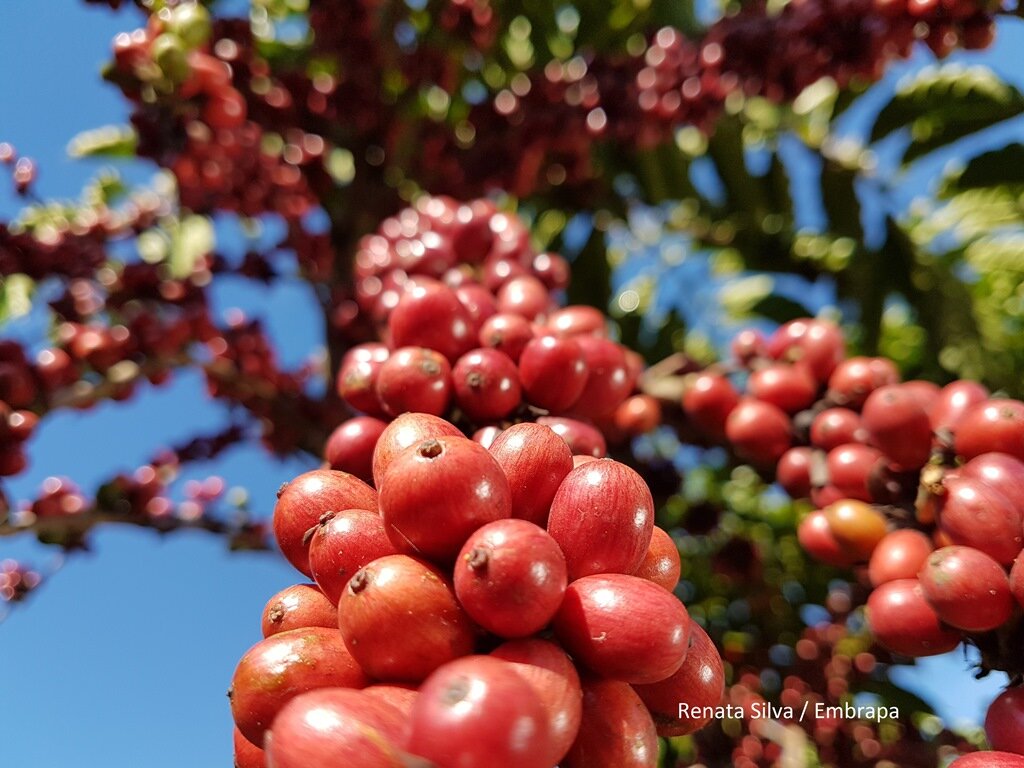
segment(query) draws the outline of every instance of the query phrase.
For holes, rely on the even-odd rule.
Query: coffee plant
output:
[[[965,64],[962,52],[988,48],[1019,10],[971,0],[805,0],[787,3],[641,3],[341,0],[85,0],[123,13],[103,76],[130,106],[130,123],[81,133],[69,146],[76,157],[141,158],[161,171],[152,185],[135,187],[106,170],[74,202],[39,199],[36,161],[0,142],[0,165],[25,208],[0,225],[0,321],[15,330],[26,316],[41,333],[0,338],[0,479],[25,472],[37,424],[55,412],[124,401],[192,370],[231,417],[226,428],[153,451],[150,462],[87,488],[54,476],[30,499],[0,490],[0,536],[31,538],[68,557],[87,548],[98,526],[209,531],[237,550],[278,550],[305,580],[267,597],[260,640],[243,654],[230,682],[235,766],[940,766],[1024,765],[1021,620],[1024,603],[1024,353],[1022,144],[979,150],[972,139],[999,122],[1019,127],[1024,95],[987,66]],[[978,675],[1003,671],[1011,680],[976,732],[953,732],[889,675],[894,668],[966,644],[978,650]],[[322,322],[323,349],[288,368],[261,318],[212,310],[211,288],[231,279],[259,285],[302,280]],[[184,482],[189,468],[254,443],[276,457],[305,456],[308,468],[271,498],[241,502],[221,476]],[[11,558],[0,565],[0,600],[9,612],[58,574]],[[905,175],[953,158],[920,197],[905,205]],[[229,230],[279,234],[233,250]]]

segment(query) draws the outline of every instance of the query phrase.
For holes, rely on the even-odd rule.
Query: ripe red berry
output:
[[[692,375],[687,381],[682,399],[682,406],[688,420],[696,426],[698,430],[712,440],[719,441],[725,438],[725,429],[727,418],[740,401],[740,396],[729,380],[721,375],[706,372]]]
[[[311,627],[327,627],[333,629],[337,627],[337,620],[335,604],[313,584],[299,584],[287,588],[277,593],[267,602],[262,615],[262,632],[264,638],[286,631]]]
[[[537,423],[550,429],[561,438],[568,446],[573,455],[586,455],[601,459],[608,453],[605,439],[602,433],[592,425],[575,419],[560,417],[539,417]]]
[[[529,320],[534,320],[547,311],[550,301],[550,297],[546,287],[539,279],[531,275],[521,275],[510,279],[503,284],[497,293],[497,300],[499,312],[517,314]]]
[[[376,510],[349,509],[325,514],[313,531],[309,543],[308,553],[311,573],[317,584],[333,605],[337,605],[343,590],[349,579],[361,568],[376,559],[396,552],[385,531],[383,520]]]
[[[568,754],[560,764],[564,768],[647,768],[658,763],[658,738],[651,715],[631,686],[621,681],[602,679],[587,679],[582,682],[583,698],[583,712],[578,736]]]
[[[775,331],[768,341],[768,353],[772,358],[794,362],[800,362],[817,381],[822,383],[827,381],[834,370],[843,360],[845,349],[845,342],[841,330],[829,322],[813,319],[799,319],[788,322]]]
[[[783,411],[771,404],[750,398],[743,398],[730,412],[725,425],[726,436],[733,449],[740,458],[759,467],[773,466],[792,444],[792,430],[790,420]]]
[[[899,374],[894,363],[884,358],[853,357],[842,362],[835,368],[828,380],[829,397],[836,403],[853,409],[860,409],[868,397],[874,390],[886,385],[895,384],[899,381]]]
[[[885,454],[896,470],[914,470],[924,466],[931,454],[932,428],[926,411],[912,391],[905,389],[903,385],[887,385],[874,390],[865,401],[862,414],[863,424],[871,442]]]
[[[681,560],[678,546],[674,539],[662,528],[655,526],[652,533],[651,542],[640,566],[634,571],[633,575],[639,578],[645,579],[661,586],[670,592],[674,590],[679,581],[681,570]]]
[[[274,535],[283,554],[294,567],[307,576],[311,576],[308,559],[308,542],[307,533],[317,525],[323,515],[332,511],[351,509],[377,509],[377,492],[357,478],[346,473],[329,470],[315,470],[301,475],[282,487],[273,514]]]
[[[474,621],[488,631],[506,638],[521,638],[538,632],[548,624],[561,604],[568,583],[565,558],[554,539],[543,529],[526,520],[506,519],[487,524],[472,534],[461,549],[454,568],[454,588],[461,605]]]
[[[265,755],[264,751],[259,747],[253,744],[246,739],[236,727],[233,730],[233,750],[234,764],[235,768],[266,768]]]
[[[385,421],[368,416],[360,416],[345,421],[332,432],[325,445],[324,457],[332,469],[347,472],[368,483],[373,482],[372,469],[373,454],[377,441],[388,425]]]
[[[370,416],[384,416],[385,412],[377,396],[376,387],[377,378],[381,367],[391,354],[384,344],[368,343],[353,347],[345,356],[339,369],[337,380],[337,392],[350,406]]]
[[[911,529],[902,529],[888,533],[878,544],[872,553],[868,568],[869,578],[873,586],[877,587],[884,583],[901,579],[916,578],[933,550],[933,546],[929,537],[920,531]]]
[[[506,355],[498,350],[485,348],[473,350],[460,357],[451,372],[456,401],[467,417],[476,423],[503,419],[513,412],[521,400],[521,389],[519,375],[515,363]]]
[[[421,347],[404,347],[395,351],[381,367],[376,382],[377,396],[386,413],[393,416],[408,412],[428,413],[439,416],[447,410],[452,390],[451,368],[445,357],[433,350]]]
[[[510,427],[495,438],[489,450],[507,477],[511,494],[512,517],[527,520],[541,526],[546,526],[551,503],[561,483],[573,468],[572,454],[566,441],[548,427],[540,424],[520,423]]]
[[[410,751],[440,766],[459,766],[463,768],[490,768],[494,766],[515,766],[523,768],[550,768],[544,761],[551,748],[546,712],[533,688],[506,662],[489,656],[470,656],[444,665],[424,682],[413,708],[411,719]]]
[[[970,477],[947,477],[943,482],[946,492],[941,504],[939,523],[941,529],[949,538],[952,543],[973,547],[984,552],[1003,565],[1011,564],[1024,546],[1024,535],[1021,511],[1015,503],[989,485]]]
[[[954,430],[962,417],[973,406],[988,399],[988,390],[979,383],[971,381],[955,381],[943,387],[938,396],[929,409],[929,417],[933,430]]]
[[[635,382],[631,375],[626,356],[621,346],[607,339],[591,336],[582,335],[575,338],[582,351],[587,369],[589,373],[581,395],[575,404],[573,410],[576,415],[591,418],[601,417],[611,413],[630,393]]]
[[[806,408],[812,404],[816,396],[817,384],[807,369],[800,365],[774,364],[754,371],[749,378],[747,388],[750,395],[758,399],[772,404],[789,414],[793,414]]]
[[[571,305],[555,311],[547,319],[546,327],[559,337],[568,337],[584,335],[603,336],[607,335],[607,319],[601,311],[593,307],[582,305]]]
[[[465,437],[442,437],[429,439],[407,449],[390,464],[382,479],[379,506],[388,536],[399,551],[441,562],[451,562],[472,532],[484,524],[511,516],[511,497],[508,482],[500,466],[485,448]]]
[[[810,436],[811,444],[827,451],[845,443],[866,442],[867,434],[863,429],[861,417],[857,412],[846,408],[835,407],[826,409],[818,414],[811,423]]]
[[[285,704],[300,694],[314,689],[331,687],[362,688],[368,679],[346,648],[337,629],[315,627],[294,630],[273,635],[257,643],[244,654],[235,671],[229,693],[232,714],[236,725],[246,739],[255,744],[262,744],[264,734]]]
[[[608,459],[583,464],[574,469],[565,477],[552,501],[547,529],[565,554],[570,581],[587,575],[603,573],[632,573],[639,567],[649,547],[654,524],[654,503],[649,489],[641,476],[624,464]]]
[[[959,644],[960,637],[958,633],[943,626],[938,616],[925,599],[917,579],[902,579],[888,582],[875,589],[867,600],[867,620],[878,642],[892,652],[913,657],[931,656],[948,652]]]
[[[459,605],[450,581],[439,569],[423,561],[403,555],[390,555],[375,560],[356,573],[344,589],[338,605],[338,625],[347,648],[366,674],[378,680],[419,682],[444,663],[472,652],[475,637],[471,622]]]
[[[1010,752],[1019,755],[1024,755],[1024,689],[1018,686],[1003,691],[990,705],[985,718],[985,732],[993,749]]]
[[[589,374],[582,349],[575,339],[543,336],[527,342],[519,359],[519,376],[528,400],[534,405],[555,412],[565,411],[576,403],[584,391]]]
[[[780,458],[776,467],[776,480],[792,499],[804,499],[810,496],[812,488],[812,466],[814,451],[806,446],[797,446],[786,451]]]
[[[401,415],[389,424],[378,440],[373,453],[373,471],[374,485],[379,487],[387,468],[397,455],[409,447],[426,439],[447,436],[462,436],[461,431],[455,426],[441,418],[430,414],[416,413],[409,413]]]
[[[533,328],[529,321],[519,315],[499,313],[487,319],[481,327],[478,336],[478,341],[481,346],[495,349],[504,353],[515,362],[518,362],[523,351],[528,342],[534,338]]]
[[[442,283],[417,278],[417,283],[403,294],[387,319],[392,347],[424,347],[437,351],[451,362],[477,345],[477,329],[469,312],[452,289]]]
[[[959,629],[974,632],[983,632],[997,628],[1008,620],[1013,610],[1014,604],[1007,575],[1002,566],[986,554],[970,547],[952,546],[937,550],[928,557],[919,575],[922,590],[929,603],[944,622]]]
[[[985,453],[994,452],[1004,453],[1024,461],[1024,403],[1016,400],[1002,399],[993,399],[975,405],[964,414],[955,427],[955,448],[958,455],[966,461]]]

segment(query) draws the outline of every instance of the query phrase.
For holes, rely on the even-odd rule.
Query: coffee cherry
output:
[[[547,289],[541,281],[532,275],[522,275],[510,279],[502,285],[497,294],[497,303],[500,312],[520,315],[528,320],[534,320],[546,313],[550,302],[550,297]]]
[[[1003,453],[1024,461],[1024,403],[1016,400],[1002,399],[993,399],[977,404],[965,412],[955,428],[955,448],[958,455],[966,461],[985,453],[994,452]]]
[[[370,416],[384,416],[385,412],[377,396],[376,384],[380,369],[391,353],[384,344],[373,344],[356,345],[345,356],[339,369],[337,380],[337,392],[350,406]]]
[[[363,670],[377,680],[419,682],[444,663],[473,652],[474,632],[470,621],[457,602],[451,583],[439,569],[422,561],[403,555],[390,555],[375,560],[356,573],[344,589],[338,605],[338,625],[347,648]]]
[[[398,550],[440,562],[452,562],[471,533],[487,523],[511,516],[511,496],[508,482],[501,468],[485,448],[463,437],[430,438],[407,449],[390,464],[382,479],[379,506],[388,536]]]
[[[842,498],[856,499],[869,502],[873,500],[869,484],[872,470],[882,459],[882,454],[874,448],[856,443],[837,446],[827,454],[826,465],[830,484]]]
[[[562,482],[573,468],[572,454],[567,443],[548,427],[539,424],[521,423],[510,427],[495,438],[489,449],[506,476],[510,488],[512,517],[529,521],[541,526],[546,526],[552,501]]]
[[[792,441],[791,423],[785,413],[774,405],[750,398],[743,398],[730,412],[725,425],[726,436],[733,449],[740,458],[760,467],[767,467],[776,463],[791,445]]]
[[[679,581],[681,570],[681,560],[678,546],[673,538],[662,528],[654,526],[650,544],[642,562],[633,575],[639,578],[645,579],[663,587],[670,592],[674,590]]]
[[[976,382],[968,381],[955,381],[942,388],[938,396],[929,409],[929,417],[933,430],[937,432],[941,430],[954,430],[962,417],[972,406],[985,401],[988,397],[988,390],[982,385]]]
[[[469,312],[450,288],[441,283],[426,280],[417,283],[404,293],[388,318],[388,329],[393,347],[424,347],[436,351],[453,363],[462,355],[477,345],[476,335],[477,331]]]
[[[548,531],[561,548],[566,558],[570,581],[592,574],[609,573],[632,573],[640,566],[649,547],[654,524],[654,503],[649,489],[641,476],[627,466],[609,459],[584,464],[574,469],[565,477],[552,501],[548,523]]]
[[[867,560],[888,531],[885,517],[874,507],[861,501],[850,499],[844,499],[833,504],[823,510],[831,532],[840,547],[857,561]]]
[[[332,469],[346,472],[369,484],[373,481],[372,470],[372,458],[377,441],[387,426],[386,422],[366,415],[347,420],[337,427],[330,435],[324,449],[324,457]]]
[[[574,414],[588,418],[600,417],[610,414],[630,393],[634,384],[624,352],[621,346],[607,339],[591,336],[581,335],[576,338],[582,352],[589,373],[581,395],[574,405]]]
[[[524,347],[519,360],[519,376],[528,400],[534,405],[557,413],[564,411],[576,403],[584,391],[589,374],[582,349],[575,339],[569,338],[560,339],[552,336],[543,336],[529,341]]]
[[[926,601],[917,579],[902,579],[888,582],[875,589],[867,600],[867,620],[878,642],[892,652],[913,657],[931,656],[948,652],[957,646],[960,639],[959,634],[942,626],[938,616]]]
[[[981,481],[967,477],[947,477],[942,481],[946,492],[941,504],[939,522],[941,530],[947,535],[952,543],[972,547],[986,553],[1002,565],[1010,565],[1024,546],[1024,533],[1021,512],[1017,505],[998,491]]]
[[[891,531],[881,539],[873,551],[869,562],[868,573],[872,585],[877,587],[884,583],[901,579],[916,578],[933,550],[931,540],[922,532],[910,529]]]
[[[986,714],[984,725],[988,740],[994,749],[1010,752],[1019,755],[1024,755],[1024,689],[1016,686],[1002,692],[990,705]]]
[[[843,360],[845,343],[842,333],[836,326],[825,321],[810,319],[798,319],[786,323],[773,333],[767,344],[767,352],[773,358],[801,364],[807,372],[811,374],[817,382],[824,383]]]
[[[810,448],[803,446],[788,449],[780,458],[776,467],[776,480],[792,499],[803,499],[810,497],[812,486],[812,464],[814,453]]]
[[[373,489],[357,478],[346,473],[328,470],[315,470],[301,475],[282,487],[273,514],[274,535],[282,552],[291,564],[306,576],[311,576],[308,559],[308,532],[317,525],[323,515],[332,511],[351,509],[377,509],[377,494]]]
[[[817,388],[816,383],[809,372],[800,365],[775,364],[759,369],[750,375],[747,387],[749,394],[760,400],[774,405],[789,414],[793,414],[806,408],[812,404],[815,398]]]
[[[866,442],[867,434],[863,428],[861,417],[857,412],[846,408],[827,408],[818,414],[811,423],[810,436],[810,441],[812,445],[827,451],[845,443]]]
[[[285,589],[274,595],[267,603],[264,609],[262,619],[262,632],[264,638],[286,631],[311,627],[327,627],[333,629],[337,627],[336,607],[314,584],[299,584]]]
[[[236,668],[229,693],[232,714],[236,725],[246,739],[255,744],[262,743],[264,734],[285,704],[300,694],[318,688],[338,687],[347,688],[362,688],[367,682],[364,672],[348,652],[337,629],[314,627],[293,630],[272,635],[261,641],[247,651]]]
[[[829,398],[843,406],[858,410],[862,407],[868,396],[875,390],[883,386],[895,384],[899,381],[899,374],[894,363],[884,358],[853,357],[841,362],[834,370],[828,380]]]
[[[878,388],[869,395],[863,407],[863,424],[871,442],[883,452],[896,470],[915,470],[923,466],[929,459],[931,452],[932,428],[926,411],[912,391],[905,389],[905,385],[891,385]]]
[[[480,422],[503,419],[513,412],[521,402],[521,389],[517,367],[508,356],[496,350],[484,348],[473,350],[460,357],[451,372],[456,401],[467,417],[476,422]]]
[[[578,737],[560,765],[564,768],[649,768],[658,762],[658,740],[653,721],[645,706],[631,686],[621,681],[602,679],[586,679],[582,681],[583,699],[583,712]]]
[[[408,448],[427,439],[449,436],[463,436],[460,430],[450,423],[434,415],[419,413],[407,413],[399,416],[389,424],[378,440],[374,450],[373,461],[373,471],[374,485],[379,488],[385,472],[395,457]]]
[[[489,656],[470,656],[444,665],[431,675],[424,683],[414,705],[411,720],[410,750],[437,765],[467,768],[489,768],[497,765],[527,768],[547,768],[546,757],[551,748],[545,710],[531,686],[516,673],[508,663]]]
[[[607,319],[601,311],[593,307],[582,305],[572,305],[552,312],[547,319],[546,327],[555,335],[563,338],[584,335],[589,335],[603,337],[607,335]]]
[[[951,764],[950,768],[1024,768],[1024,756],[1000,751],[981,751],[967,754],[958,758]]]
[[[689,641],[690,621],[685,607],[675,596],[649,581],[629,575],[606,573],[576,579],[566,588],[565,598],[554,619],[555,633],[569,653],[579,662],[609,678],[634,683],[651,683],[663,680],[677,671],[685,658]]]
[[[548,624],[561,604],[568,583],[565,558],[557,544],[545,530],[526,520],[505,519],[487,524],[471,535],[462,548],[456,560],[454,572],[454,588],[461,605],[474,621],[488,631],[506,638],[521,638],[538,632]]]
[[[435,350],[418,347],[403,347],[395,351],[381,367],[376,382],[376,394],[386,413],[394,417],[407,412],[427,413],[439,416],[446,412],[452,393],[451,368],[447,360]]]
[[[480,328],[478,339],[480,346],[495,349],[504,353],[514,362],[518,362],[525,347],[534,337],[533,328],[529,321],[519,315],[499,313],[487,319]]]
[[[1014,604],[1007,576],[1001,565],[987,555],[971,547],[953,546],[940,549],[931,554],[922,568],[919,577],[922,591],[931,606],[945,623],[962,630],[977,632],[989,631],[1000,626],[1010,618]]]
[[[607,453],[606,441],[602,433],[592,425],[575,419],[559,417],[539,417],[537,423],[548,428],[564,440],[570,449],[573,455],[587,455],[602,459]]]
[[[264,751],[259,747],[253,744],[246,739],[236,727],[233,730],[233,750],[234,764],[235,768],[266,768]]]
[[[807,515],[800,523],[797,530],[798,541],[803,549],[814,558],[824,563],[840,567],[851,566],[856,559],[846,548],[842,547],[832,532],[828,519],[823,511],[818,510]]]
[[[396,552],[386,533],[383,521],[377,511],[351,509],[338,512],[327,512],[313,530],[309,542],[308,553],[311,575],[331,603],[336,606],[349,579],[361,568],[376,559]]]

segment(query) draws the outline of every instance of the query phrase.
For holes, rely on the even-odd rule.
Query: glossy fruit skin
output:
[[[843,361],[845,349],[845,341],[841,330],[833,324],[826,321],[815,319],[797,319],[786,323],[774,332],[767,342],[767,351],[770,356],[792,362],[798,362],[808,370],[818,382],[827,382],[834,369]]]
[[[527,319],[515,314],[499,313],[487,319],[481,327],[477,339],[480,346],[495,349],[504,353],[514,362],[518,362],[525,347],[534,337],[533,327]]]
[[[398,710],[401,714],[406,727],[402,728],[402,738],[398,741],[402,746],[408,743],[408,723],[414,703],[418,695],[418,688],[410,684],[393,683],[391,684],[376,684],[368,686],[361,691],[366,695],[383,701]]]
[[[623,348],[618,344],[607,339],[591,336],[582,335],[575,338],[580,347],[589,373],[582,392],[573,408],[573,414],[587,418],[596,418],[610,414],[630,393],[634,384]]]
[[[977,479],[993,488],[1015,504],[1024,517],[1024,462],[1006,454],[998,453],[987,453],[974,457],[957,470],[961,477]]]
[[[844,499],[830,505],[823,511],[832,534],[841,548],[857,562],[869,559],[875,548],[888,532],[886,520],[883,514],[870,505],[858,500]]]
[[[1009,578],[1010,582],[1011,592],[1020,606],[1024,609],[1024,557],[1019,555],[1016,559],[1010,571]]]
[[[511,494],[506,476],[487,449],[464,437],[430,438],[409,448],[393,460],[382,480],[379,507],[388,537],[398,551],[442,562],[452,562],[469,535],[484,524],[511,516]]]
[[[631,686],[620,681],[603,679],[592,679],[582,681],[583,699],[583,714],[577,738],[566,757],[560,764],[561,768],[651,768],[658,763],[658,738],[653,721],[645,706]]]
[[[915,657],[936,655],[950,651],[959,644],[960,638],[958,633],[941,625],[938,616],[925,599],[917,579],[900,579],[883,584],[871,593],[867,602],[867,620],[879,643],[894,653]]]
[[[804,446],[799,446],[788,449],[780,458],[776,468],[776,480],[792,499],[804,499],[810,497],[812,486],[811,471],[814,452],[811,448]]]
[[[604,337],[607,333],[607,320],[604,314],[596,308],[584,305],[570,305],[552,312],[547,318],[546,327],[557,336],[562,338],[586,335]]]
[[[726,436],[735,453],[743,460],[759,467],[773,466],[792,444],[792,432],[790,420],[782,410],[771,404],[750,398],[742,398],[728,416],[725,427]]]
[[[954,446],[957,454],[966,461],[985,453],[995,452],[1007,454],[1024,461],[1024,403],[1016,400],[1004,399],[992,399],[976,404],[965,413],[956,426]]]
[[[654,525],[654,503],[649,489],[642,477],[628,466],[609,459],[603,459],[574,468],[563,480],[552,502],[547,528],[565,555],[570,581],[592,574],[605,573],[631,573],[639,567],[649,547]]]
[[[870,446],[857,443],[850,443],[835,447],[827,455],[826,464],[830,484],[841,498],[849,498],[867,502],[874,501],[869,484],[872,470],[882,458],[881,452]]]
[[[1000,751],[980,751],[961,756],[952,763],[950,768],[1024,768],[1024,756]]]
[[[521,638],[538,632],[549,623],[562,602],[567,583],[566,561],[557,544],[545,530],[526,520],[507,519],[493,522],[481,527],[469,537],[456,559],[453,579],[455,592],[463,608],[475,622],[488,631],[506,638]]]
[[[590,424],[573,418],[544,416],[537,419],[536,423],[549,428],[559,436],[568,446],[573,455],[589,455],[599,459],[607,455],[607,444],[602,432]]]
[[[814,402],[818,385],[808,370],[800,365],[774,364],[756,370],[750,375],[747,388],[749,394],[759,400],[770,403],[789,414],[793,414],[806,408]]]
[[[376,382],[376,394],[387,415],[396,416],[408,412],[421,412],[439,416],[447,410],[452,394],[452,373],[450,365],[443,355],[433,350],[421,347],[403,347],[394,351],[380,369]]]
[[[662,423],[662,411],[660,402],[654,397],[644,394],[638,394],[628,398],[619,405],[613,415],[613,422],[615,427],[626,435],[631,437],[646,434],[652,431]]]
[[[518,314],[529,320],[534,320],[546,313],[551,300],[547,289],[539,279],[531,275],[523,275],[513,277],[504,283],[498,291],[496,296],[498,307],[500,312]]]
[[[490,768],[494,766],[521,766],[525,768],[551,768],[543,762],[551,748],[545,710],[533,688],[504,661],[488,656],[470,656],[449,663],[438,669],[424,682],[413,708],[411,720],[410,751],[440,766],[457,766],[461,768]]]
[[[549,750],[544,765],[556,765],[565,755],[578,735],[582,714],[582,690],[579,676],[573,662],[559,646],[546,640],[533,638],[506,642],[491,652],[491,656],[507,662],[533,689],[545,710],[549,731]]]
[[[246,739],[237,728],[233,728],[233,746],[234,768],[266,768],[265,752],[258,746],[253,744]]]
[[[370,416],[384,416],[385,412],[377,396],[376,384],[380,369],[391,353],[383,343],[366,343],[354,347],[347,352],[339,369],[337,380],[337,392],[352,407]]]
[[[965,413],[975,405],[985,401],[988,397],[988,389],[979,383],[971,381],[954,381],[942,388],[938,396],[929,409],[929,418],[933,429],[937,432],[941,430],[954,430]]]
[[[382,518],[375,510],[344,510],[337,513],[328,513],[315,528],[309,543],[309,560],[312,577],[331,603],[336,606],[349,579],[362,567],[380,557],[397,553],[387,536]]]
[[[572,338],[560,338],[552,336],[542,336],[533,339],[525,345],[518,362],[519,374],[527,399],[534,405],[556,413],[564,411],[574,405],[580,398],[587,383],[589,373],[583,352],[578,342]]]
[[[433,565],[404,555],[391,555],[377,559],[360,570],[346,586],[338,605],[338,625],[346,646],[367,674],[378,680],[419,682],[444,663],[472,652],[475,639],[472,624],[458,603],[451,584],[443,573]]]
[[[372,483],[372,457],[377,440],[387,427],[387,423],[379,419],[368,416],[360,416],[345,421],[332,432],[324,447],[324,457],[332,469],[347,472],[357,477],[365,483]]]
[[[687,655],[679,671],[664,680],[650,684],[632,686],[653,716],[659,736],[666,737],[686,735],[694,732],[705,726],[711,720],[702,714],[709,707],[716,707],[722,703],[725,682],[723,662],[717,648],[702,627],[692,621]],[[688,704],[687,710],[681,713],[679,704]]]
[[[277,714],[287,702],[304,692],[326,687],[362,688],[368,681],[363,671],[347,650],[338,631],[334,629],[315,627],[294,630],[273,635],[257,643],[244,654],[235,671],[229,692],[232,715],[243,737],[258,745]]]
[[[314,584],[298,584],[284,589],[270,598],[263,611],[261,623],[263,638],[282,632],[309,627],[325,627],[333,629],[337,628],[336,607]]]
[[[883,386],[899,383],[899,374],[894,363],[886,358],[852,357],[840,363],[829,377],[828,388],[830,398],[838,404],[858,411],[873,391]]]
[[[292,700],[278,715],[267,738],[266,751],[272,768],[330,768],[341,765],[357,768],[401,768],[404,764],[402,750],[397,742],[401,737],[401,712],[385,702],[359,691],[332,688],[307,693]]]
[[[982,632],[994,629],[1005,623],[1011,616],[1014,606],[1008,578],[1002,566],[986,554],[970,547],[952,546],[937,550],[929,556],[919,575],[922,590],[929,603],[943,621],[951,626],[965,631]]]
[[[912,529],[902,529],[888,533],[878,544],[872,553],[868,567],[868,574],[872,585],[877,587],[884,583],[901,579],[916,578],[918,574],[933,550],[931,539],[923,533]]]
[[[462,432],[452,424],[441,418],[430,414],[416,413],[407,413],[399,416],[389,424],[378,440],[373,453],[373,471],[374,485],[379,488],[385,471],[395,457],[408,448],[427,439],[448,436],[462,436]]]
[[[510,427],[499,434],[488,448],[506,476],[511,494],[511,517],[529,521],[541,526],[546,526],[551,503],[561,483],[573,468],[572,453],[567,443],[551,429],[543,425],[524,422]]]
[[[953,543],[973,547],[984,552],[1003,565],[1010,565],[1024,546],[1024,534],[1021,512],[1013,502],[990,486],[973,478],[947,476],[943,482],[946,493],[941,505],[939,523],[941,529]]]
[[[836,407],[826,409],[818,414],[812,422],[810,432],[810,441],[812,445],[827,451],[845,443],[862,442],[867,436],[863,429],[861,417],[857,412],[847,408]]]
[[[672,592],[678,583],[681,571],[681,560],[678,546],[673,538],[662,528],[655,526],[652,532],[651,542],[642,562],[632,575],[652,582]]]
[[[308,539],[306,535],[327,512],[349,509],[377,509],[377,494],[375,490],[353,475],[331,470],[314,470],[298,476],[284,486],[279,492],[273,515],[274,535],[283,554],[294,567],[306,576],[311,576],[308,559]]]
[[[489,318],[498,313],[497,303],[491,293],[481,285],[474,283],[467,283],[454,288],[456,296],[469,313],[475,327],[479,328]]]
[[[928,460],[931,454],[932,430],[928,414],[912,391],[905,389],[903,385],[890,385],[878,388],[869,395],[864,405],[862,413],[863,424],[872,443],[884,453],[896,470],[912,470],[921,468]]]
[[[726,422],[730,414],[740,401],[740,396],[733,385],[725,376],[706,372],[692,375],[686,382],[681,404],[688,420],[696,426],[699,431],[714,441],[720,441],[726,437]]]
[[[817,510],[806,516],[798,525],[797,534],[798,540],[802,548],[813,557],[821,562],[839,567],[846,567],[853,564],[854,559],[848,551],[841,547],[832,532],[827,518],[823,511]]]
[[[685,607],[674,595],[647,580],[624,574],[601,574],[578,579],[570,584],[553,623],[556,635],[566,649],[577,661],[605,677],[632,683],[653,683],[674,674],[683,663],[689,644],[690,620]]]
[[[516,365],[506,354],[493,349],[483,348],[472,350],[459,358],[452,370],[452,378],[456,402],[469,419],[477,423],[500,420],[512,413],[520,404],[522,390]]]
[[[990,705],[986,714],[984,726],[989,742],[994,749],[1024,756],[1024,689],[1017,687],[1004,690]]]
[[[463,354],[476,346],[477,329],[470,314],[450,287],[435,281],[417,279],[417,284],[406,291],[388,317],[388,329],[392,347],[424,347],[439,352],[452,364]]]

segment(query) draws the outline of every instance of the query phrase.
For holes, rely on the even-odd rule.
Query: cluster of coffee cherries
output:
[[[980,647],[985,666],[1020,675],[1020,660],[1005,649],[1019,633],[1024,588],[1024,458],[1024,402],[992,396],[977,382],[958,380],[941,388],[924,380],[901,382],[894,362],[880,357],[845,357],[844,338],[838,328],[822,320],[791,321],[766,338],[751,330],[740,333],[732,348],[745,377],[742,394],[726,373],[707,371],[691,378],[682,401],[688,419],[711,437],[724,440],[740,459],[766,470],[795,499],[809,499],[816,509],[801,521],[797,534],[804,549],[819,561],[842,567],[858,567],[873,589],[867,601],[867,617],[874,635],[885,648],[903,656],[920,657],[948,652],[966,638]],[[1013,687],[994,702],[986,724],[993,747],[1023,754],[1024,695]]]
[[[361,312],[375,320],[381,341],[356,345],[344,357],[337,376],[337,391],[351,408],[363,414],[338,426],[326,445],[326,457],[333,467],[369,480],[372,447],[390,419],[408,411],[447,416],[486,445],[508,424],[529,419],[547,425],[567,439],[575,453],[604,457],[609,442],[648,431],[660,422],[660,405],[652,397],[632,394],[644,364],[637,354],[608,338],[606,317],[597,309],[584,306],[559,307],[556,301],[569,278],[569,268],[562,256],[533,250],[526,225],[515,215],[499,212],[489,200],[460,204],[446,198],[428,197],[383,222],[377,233],[364,238],[356,257],[356,296]]]
[[[242,656],[229,693],[236,727],[236,764],[240,767],[401,766],[413,756],[439,768],[508,765],[543,768],[656,766],[659,735],[682,735],[701,728],[723,695],[724,671],[717,649],[673,593],[680,576],[680,557],[673,539],[654,524],[654,503],[648,485],[633,469],[612,459],[573,454],[568,442],[547,426],[526,421],[506,428],[486,449],[453,424],[429,413],[406,413],[393,420],[373,444],[371,466],[374,487],[348,473],[327,469],[309,471],[281,487],[273,518],[275,538],[289,563],[316,583],[295,585],[272,597],[263,613],[263,639]]]
[[[789,101],[818,79],[831,76],[842,88],[857,79],[871,83],[881,77],[889,60],[909,57],[914,41],[921,38],[940,58],[959,46],[970,49],[987,47],[992,41],[995,23],[983,4],[971,0],[854,0],[842,3],[816,0],[786,5],[777,15],[766,15],[761,4],[746,5],[742,11],[711,26],[701,41],[690,41],[673,27],[659,30],[644,55],[644,65],[636,77],[639,106],[648,120],[670,126],[686,122],[706,127],[720,113],[726,97],[733,92],[763,96],[774,101]]]

